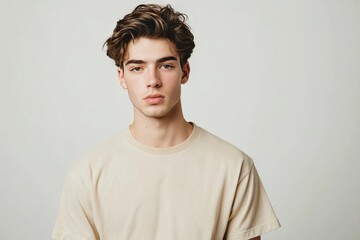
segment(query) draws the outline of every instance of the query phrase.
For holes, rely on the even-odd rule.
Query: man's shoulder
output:
[[[244,162],[242,161],[251,162],[252,162],[252,160],[243,150],[224,139],[205,129],[201,127],[199,127],[200,133],[199,142],[198,144],[203,150],[216,156],[223,159],[227,159]]]
[[[108,138],[100,144],[94,148],[88,151],[79,158],[75,162],[69,173],[80,173],[86,171],[87,173],[89,169],[99,168],[107,162],[111,160],[113,156],[117,154],[117,152],[121,151],[121,147],[123,146],[123,132],[117,132]]]
[[[242,150],[228,141],[217,135],[204,128],[200,127],[198,127],[200,131],[200,135],[201,141],[205,141],[206,144],[211,146],[217,149],[222,148],[232,151],[238,152],[239,151],[243,153]]]

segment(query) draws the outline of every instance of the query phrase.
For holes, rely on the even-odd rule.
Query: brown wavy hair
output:
[[[162,38],[167,39],[175,45],[180,58],[180,63],[182,67],[188,60],[192,53],[195,46],[194,37],[190,30],[190,27],[186,24],[187,17],[186,15],[175,11],[170,5],[162,6],[155,4],[140,4],[132,12],[124,16],[124,18],[118,21],[111,37],[107,39],[104,44],[107,48],[106,52],[109,57],[115,61],[116,66],[123,68],[124,57],[129,42],[137,39],[141,37],[145,37],[153,39]]]

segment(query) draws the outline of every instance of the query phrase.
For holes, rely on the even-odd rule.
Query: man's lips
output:
[[[147,95],[145,98],[145,99],[150,98],[164,98],[164,96],[160,94],[149,94],[151,95]]]
[[[146,103],[151,104],[157,104],[162,102],[164,98],[164,96],[160,94],[149,94],[151,95],[147,95],[144,99]]]

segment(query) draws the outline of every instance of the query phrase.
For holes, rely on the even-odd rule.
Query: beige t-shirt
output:
[[[194,129],[189,138],[180,144],[167,148],[155,148],[143,145],[134,139],[129,130],[116,135],[78,161],[67,176],[53,233],[53,239],[74,240],[154,240],[196,240],[249,239],[263,234],[280,226],[252,161],[247,155],[237,148],[194,124]]]

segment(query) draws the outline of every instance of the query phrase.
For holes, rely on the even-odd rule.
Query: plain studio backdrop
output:
[[[197,45],[190,61],[192,70],[189,82],[183,86],[183,105],[186,118],[231,142],[253,157],[274,208],[283,227],[266,235],[262,239],[286,240],[321,239],[325,240],[346,239],[360,239],[360,79],[360,0],[291,0],[203,1],[175,0],[170,2],[176,10],[187,13]],[[0,112],[1,116],[0,141],[1,150],[0,187],[0,240],[26,240],[50,239],[66,174],[76,160],[117,132],[127,127],[132,119],[132,109],[126,93],[118,83],[115,65],[106,55],[102,45],[114,28],[117,20],[134,8],[141,1],[108,1],[2,0],[0,4],[1,49],[0,66]]]

